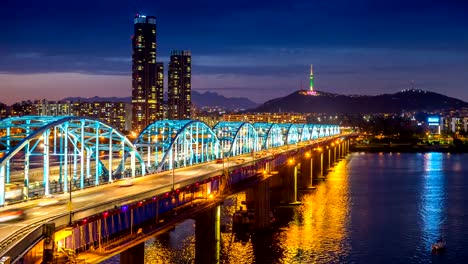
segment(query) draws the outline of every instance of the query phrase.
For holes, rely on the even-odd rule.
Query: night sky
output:
[[[392,93],[409,87],[412,79],[416,88],[437,92],[468,101],[468,1],[464,0],[398,0],[388,1],[366,0],[334,0],[266,1],[242,0],[232,1],[210,0],[165,1],[145,0],[81,0],[77,1],[51,0],[0,0],[0,101],[9,104],[19,100],[44,98],[54,100],[69,96],[113,96],[122,97],[131,95],[131,36],[133,32],[133,18],[136,13],[157,16],[158,59],[167,62],[170,49],[190,49],[193,55],[192,84],[194,91],[214,91],[227,96],[243,96],[258,102],[288,94],[301,88],[307,88],[309,64],[314,64],[316,88],[321,91],[349,94],[371,94]]]

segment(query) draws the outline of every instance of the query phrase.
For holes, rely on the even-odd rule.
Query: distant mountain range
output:
[[[440,110],[468,108],[468,103],[458,99],[453,98],[440,94],[432,92],[414,89],[400,91],[393,94],[386,94],[374,96],[344,95],[321,92],[316,96],[306,94],[305,91],[297,91],[284,97],[273,99],[254,109],[248,110],[251,112],[287,112],[310,113],[351,113],[355,114],[360,113],[398,113],[404,111],[417,111],[428,112]]]
[[[224,109],[230,111],[238,109],[249,109],[258,106],[258,104],[246,98],[241,97],[229,98],[218,94],[214,92],[208,92],[200,93],[196,91],[192,91],[192,100],[195,105],[199,108],[208,107],[219,107]],[[131,97],[99,97],[95,96],[90,98],[76,97],[71,97],[65,98],[59,101],[84,102],[122,102],[131,103]]]

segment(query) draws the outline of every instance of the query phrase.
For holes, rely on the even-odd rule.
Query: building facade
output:
[[[73,116],[90,117],[98,119],[122,131],[129,131],[131,128],[131,113],[132,109],[130,103],[118,102],[58,102],[42,100],[38,100],[31,105],[33,115],[44,116]]]
[[[132,38],[132,125],[132,129],[137,132],[141,131],[148,125],[158,119],[163,114],[158,112],[162,103],[158,99],[156,67],[156,18],[153,16],[148,16],[136,15],[134,19],[134,34]]]
[[[73,114],[71,109],[71,105],[72,106],[70,102],[66,102],[48,101],[44,99],[40,100],[35,100],[32,106],[32,114],[34,115],[45,116],[69,116]]]
[[[164,119],[164,63],[162,62],[157,62],[156,65],[156,93],[157,103],[156,120],[160,120]]]
[[[171,53],[168,74],[168,118],[180,120],[191,118],[191,51],[172,51]]]
[[[5,118],[8,116],[8,106],[6,104],[0,103],[0,119]]]
[[[247,122],[254,123],[258,122],[275,123],[290,123],[303,124],[307,123],[307,117],[305,114],[295,113],[258,113],[256,114],[227,114],[223,115],[223,120],[231,122]]]

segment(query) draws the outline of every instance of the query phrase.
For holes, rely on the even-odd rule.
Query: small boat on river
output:
[[[432,253],[436,253],[444,251],[446,248],[446,244],[444,240],[442,239],[438,239],[436,243],[433,244],[431,248],[432,252]]]

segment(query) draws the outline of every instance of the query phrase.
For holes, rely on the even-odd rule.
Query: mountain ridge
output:
[[[200,108],[207,107],[218,107],[223,108],[227,110],[246,109],[252,108],[258,106],[258,104],[244,97],[226,97],[215,92],[205,91],[207,92],[201,93],[196,91],[192,91],[192,100],[195,105]],[[96,96],[87,98],[81,97],[69,97],[61,99],[60,102],[70,101],[73,102],[120,102],[131,103],[131,97],[101,97]]]
[[[296,91],[284,97],[276,98],[268,101],[256,108],[248,110],[252,112],[277,112],[320,113],[351,113],[355,114],[362,113],[397,113],[405,111],[424,111],[428,112],[445,109],[453,109],[468,108],[468,103],[458,99],[449,97],[438,93],[421,90],[411,89],[400,91],[392,94],[370,95],[346,95],[322,92],[318,92],[318,96],[307,95],[307,91],[301,90]]]

